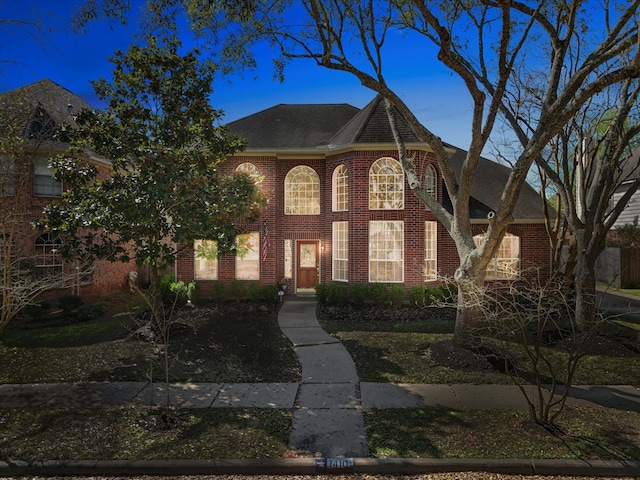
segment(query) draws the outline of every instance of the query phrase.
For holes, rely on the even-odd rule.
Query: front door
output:
[[[319,282],[320,257],[319,252],[319,241],[312,241],[306,240],[297,242],[297,290],[314,290]]]

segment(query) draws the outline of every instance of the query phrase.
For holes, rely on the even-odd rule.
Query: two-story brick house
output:
[[[236,278],[270,285],[285,278],[290,292],[310,293],[319,282],[403,284],[407,287],[452,276],[459,262],[453,241],[431,212],[409,191],[381,98],[377,97],[362,110],[347,104],[278,105],[230,123],[227,129],[248,139],[248,149],[228,159],[222,168],[242,170],[254,176],[269,202],[258,222],[245,226],[248,233],[243,236],[243,256],[225,256],[215,259],[200,257],[191,246],[184,247],[176,266],[177,277],[184,281],[197,280],[205,295],[214,281],[229,283]],[[491,267],[488,278],[517,279],[523,269],[534,266],[548,272],[550,257],[540,196],[530,186],[525,184],[513,214],[514,219]],[[497,205],[510,171],[507,167],[482,158],[472,192],[471,211],[477,234],[481,235],[487,224],[487,216]],[[406,123],[399,121],[399,126],[418,172],[441,203],[451,205],[435,157],[430,148],[416,137]],[[450,146],[454,168],[460,169],[466,152]]]
[[[0,255],[10,251],[11,260],[34,269],[37,275],[45,275],[57,284],[60,277],[64,278],[66,287],[57,293],[74,293],[86,297],[95,297],[124,289],[127,284],[128,273],[136,268],[133,263],[114,263],[100,260],[91,265],[79,265],[75,262],[64,262],[57,249],[61,239],[53,234],[35,231],[31,223],[41,215],[45,206],[61,198],[64,188],[62,182],[54,180],[49,163],[51,157],[64,153],[69,145],[61,140],[57,127],[66,126],[72,128],[75,124],[74,117],[82,108],[92,108],[82,98],[50,80],[46,79],[0,94],[0,102],[3,142],[3,148],[0,152],[0,204],[2,216],[2,239],[11,241],[11,249],[3,248]],[[83,160],[96,166],[101,175],[109,175],[111,170],[109,161],[87,154]],[[16,132],[21,138],[11,143],[8,136]]]

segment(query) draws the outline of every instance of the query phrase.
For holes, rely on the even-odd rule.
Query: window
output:
[[[293,264],[292,243],[292,239],[284,239],[284,278],[293,278]]]
[[[264,179],[264,177],[260,175],[258,168],[253,164],[248,162],[244,162],[246,163],[239,164],[235,171],[244,173],[248,176],[254,181],[255,185],[260,185]]]
[[[371,167],[369,173],[369,208],[372,210],[381,210],[400,209],[404,208],[404,176],[402,168],[399,162],[392,158],[385,157],[377,160]]]
[[[52,176],[52,170],[47,159],[45,158],[39,158],[34,160],[34,193],[39,196],[58,197],[62,196],[62,182],[55,180]]]
[[[436,280],[437,278],[437,222],[433,221],[425,221],[425,258],[424,271],[425,281]]]
[[[218,280],[218,259],[217,242],[212,240],[194,240],[194,264],[195,279],[200,280]]]
[[[290,170],[285,179],[285,214],[294,215],[316,215],[320,214],[320,195],[319,178],[315,170],[307,166],[297,166]]]
[[[250,233],[238,235],[236,239],[236,279],[245,280],[259,280],[260,276],[259,263],[260,258],[259,254],[260,250],[259,236],[259,232],[252,232]]]
[[[348,211],[348,171],[345,165],[340,165],[334,170],[332,184],[333,188],[332,209],[334,211]]]
[[[332,279],[339,281],[348,281],[348,226],[348,222],[344,221],[340,222],[332,222]]]
[[[504,237],[493,258],[488,265],[486,279],[510,279],[519,278],[520,270],[520,237],[507,233]],[[478,245],[484,240],[484,234],[474,236],[474,244]]]
[[[370,221],[369,226],[369,282],[403,282],[403,268],[404,226],[402,221]]]
[[[60,276],[63,272],[63,262],[59,250],[62,242],[60,238],[50,233],[45,233],[37,238],[35,242],[35,264],[37,275],[41,277],[52,276]]]
[[[15,196],[15,164],[13,159],[5,156],[0,156],[0,196]]]
[[[435,168],[431,165],[427,165],[425,173],[425,187],[428,192],[437,200],[437,174]]]

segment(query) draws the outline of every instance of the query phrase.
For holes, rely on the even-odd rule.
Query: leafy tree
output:
[[[611,2],[596,5],[586,0],[555,0],[506,2],[491,0],[428,2],[420,0],[310,0],[298,2],[289,0],[241,0],[227,4],[194,0],[156,0],[151,3],[154,18],[165,18],[158,25],[173,25],[161,14],[172,15],[178,10],[188,14],[195,31],[213,47],[221,65],[233,68],[254,66],[256,62],[249,49],[258,42],[268,40],[280,54],[275,60],[277,76],[282,77],[285,64],[293,60],[311,61],[319,66],[353,75],[366,87],[382,95],[386,101],[390,123],[395,132],[399,154],[410,188],[431,210],[455,242],[460,262],[454,277],[460,283],[455,338],[458,344],[469,345],[477,341],[483,314],[473,301],[475,290],[483,287],[487,266],[512,220],[513,209],[529,170],[555,135],[599,92],[626,79],[640,76],[639,62],[620,62],[620,57],[637,58],[638,30],[637,13],[640,0]],[[386,61],[397,53],[385,49],[390,35],[403,35],[407,42],[424,45],[425,54],[437,50],[437,59],[465,84],[472,105],[471,142],[462,168],[458,175],[453,169],[446,146],[433,130],[422,125],[402,96],[387,78]],[[474,243],[469,208],[470,195],[480,157],[500,118],[504,118],[522,146],[513,163],[513,169],[501,195],[501,202],[488,224],[486,234],[479,246]],[[454,211],[449,212],[433,198],[416,173],[412,160],[395,125],[397,115],[402,115],[421,139],[430,145],[436,155]],[[523,114],[522,95],[529,79],[519,76],[518,65],[534,64],[540,74],[540,104]],[[428,58],[415,58],[416,62],[433,61]]]
[[[61,203],[49,205],[38,223],[42,228],[61,233],[65,254],[77,258],[100,258],[112,261],[128,261],[133,257],[139,265],[148,265],[150,270],[152,305],[159,311],[159,285],[162,269],[176,261],[176,244],[197,239],[214,239],[219,253],[232,251],[240,221],[253,219],[262,203],[252,181],[244,174],[223,175],[218,168],[228,155],[244,147],[243,139],[229,135],[218,125],[221,114],[208,103],[213,81],[210,65],[199,62],[196,50],[180,55],[180,42],[173,37],[161,41],[149,36],[147,46],[132,46],[127,53],[117,52],[111,60],[115,66],[111,83],[104,79],[94,82],[96,93],[107,105],[104,111],[83,110],[76,119],[80,127],[73,133],[70,152],[54,162],[55,174],[68,186]],[[112,174],[105,178],[98,178],[96,168],[81,161],[86,155],[97,155],[112,162]]]

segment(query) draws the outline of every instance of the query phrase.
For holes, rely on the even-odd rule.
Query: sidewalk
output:
[[[316,301],[310,300],[286,301],[281,307],[278,318],[279,326],[292,343],[302,366],[302,377],[299,383],[175,384],[170,387],[169,400],[171,405],[180,408],[227,408],[242,407],[294,409],[293,421],[289,447],[303,457],[368,457],[367,441],[362,414],[362,409],[407,408],[444,408],[464,410],[491,409],[526,410],[527,406],[521,392],[514,385],[431,385],[372,383],[359,381],[354,363],[343,345],[320,328],[315,315]],[[141,382],[83,383],[62,384],[0,385],[0,407],[32,407],[49,406],[72,407],[98,407],[124,404],[165,405],[167,400],[166,385]],[[577,386],[571,389],[569,404],[589,404],[629,411],[640,411],[640,389],[632,386]]]

